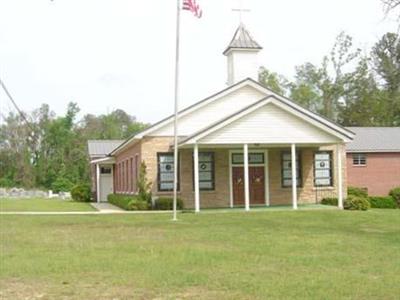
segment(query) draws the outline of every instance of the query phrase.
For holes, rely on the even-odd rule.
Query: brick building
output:
[[[291,100],[277,94],[256,82],[258,68],[257,55],[262,49],[241,23],[236,31],[230,43],[223,53],[227,57],[228,71],[228,87],[178,112],[179,158],[175,167],[173,152],[174,116],[170,116],[128,139],[111,151],[106,157],[92,160],[96,173],[97,201],[106,201],[107,193],[135,194],[140,162],[144,161],[147,166],[147,176],[152,183],[152,193],[154,197],[171,196],[173,189],[174,168],[178,167],[178,192],[186,207],[193,208],[197,211],[204,207],[227,207],[244,206],[247,211],[252,206],[290,204],[296,209],[299,203],[315,203],[316,189],[320,198],[326,195],[339,197],[339,207],[347,190],[346,179],[345,146],[355,135],[349,130],[300,106]],[[102,174],[103,168],[113,178],[111,190],[101,188]]]
[[[391,189],[400,185],[400,127],[349,127],[348,129],[354,132],[356,135],[354,139],[347,147],[347,165],[348,185],[363,188],[367,190],[369,195],[379,196],[383,196],[387,195]]]

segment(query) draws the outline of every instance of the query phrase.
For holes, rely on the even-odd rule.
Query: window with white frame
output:
[[[314,186],[318,187],[319,186],[332,186],[333,184],[332,160],[332,152],[328,151],[322,151],[320,152],[315,152],[314,157]]]
[[[161,191],[171,191],[173,190],[174,180],[174,166],[175,168],[174,159],[174,154],[172,153],[158,153],[158,190]],[[178,167],[178,177],[177,188],[179,191],[179,175],[180,177],[179,170],[179,165]]]
[[[292,185],[292,167],[291,156],[291,152],[287,151],[288,152],[282,152],[282,159],[281,163],[282,169],[282,187],[291,187]],[[302,186],[301,165],[301,161],[300,159],[301,155],[299,151],[296,151],[296,179],[297,187],[301,187]]]
[[[264,153],[258,152],[252,152],[248,154],[248,159],[249,165],[260,164],[264,164]],[[244,158],[243,153],[233,153],[232,156],[232,164],[237,165],[237,164],[242,165],[244,164]]]
[[[362,153],[355,153],[352,155],[353,159],[353,165],[360,166],[366,165],[366,154]]]
[[[199,184],[199,189],[202,190],[214,190],[215,186],[215,170],[214,153],[212,152],[199,152],[198,156]]]

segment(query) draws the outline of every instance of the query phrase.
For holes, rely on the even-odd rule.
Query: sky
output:
[[[22,111],[30,111],[47,102],[58,115],[64,114],[69,101],[77,102],[81,110],[80,117],[87,113],[104,115],[119,107],[143,122],[152,123],[173,113],[174,91],[176,0],[52,0],[0,0],[0,75]],[[295,66],[308,62],[319,64],[323,56],[329,53],[336,37],[342,30],[353,37],[355,46],[366,52],[387,31],[397,32],[398,26],[394,17],[385,17],[380,0],[278,0],[196,0],[204,12],[200,20],[187,11],[181,12],[180,57],[180,95],[179,108],[183,108],[226,87],[227,72],[226,58],[222,55],[240,21],[239,14],[232,8],[243,8],[252,10],[242,14],[242,21],[255,39],[263,48],[259,55],[260,64],[289,78],[293,78]],[[0,90],[0,110],[4,114],[14,109],[4,93]]]

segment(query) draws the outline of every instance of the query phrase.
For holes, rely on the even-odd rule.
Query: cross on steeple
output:
[[[237,12],[239,15],[239,23],[242,23],[242,13],[250,12],[252,10],[243,8],[242,1],[243,0],[239,0],[239,8],[233,8],[232,10],[233,12]]]

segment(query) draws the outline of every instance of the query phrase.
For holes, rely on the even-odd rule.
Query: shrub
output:
[[[138,195],[139,199],[150,204],[151,204],[151,200],[152,196],[151,191],[151,182],[148,181],[147,176],[147,167],[144,161],[142,161],[140,165],[139,176],[137,184]]]
[[[154,205],[154,209],[159,210],[172,210],[173,208],[173,198],[167,197],[162,197],[157,199],[156,198]],[[181,210],[182,208],[183,210],[183,201],[179,198],[177,198],[177,209]]]
[[[371,206],[371,208],[396,208],[397,206],[397,205],[393,197],[389,196],[381,197],[371,196],[367,198]]]
[[[83,202],[89,202],[91,198],[91,191],[89,185],[85,184],[76,184],[71,190],[71,196],[74,201]]]
[[[368,197],[367,191],[364,189],[356,187],[348,187],[348,191],[347,192],[348,196],[352,196],[361,197],[365,198]]]
[[[389,194],[392,198],[393,196],[393,198],[397,204],[397,205],[400,209],[400,187],[397,187],[393,189],[389,192]]]
[[[368,200],[366,198],[362,197],[352,196],[353,195],[349,196],[348,196],[346,200],[344,202],[344,209],[351,210],[362,210],[364,211],[369,209],[370,208],[370,204]]]
[[[52,183],[51,187],[53,191],[53,192],[58,193],[61,191],[62,192],[66,192],[71,191],[71,190],[74,186],[72,182],[68,179],[64,177],[57,177],[57,179]]]
[[[338,205],[338,198],[324,198],[321,200],[321,204],[325,205],[329,205],[336,206]]]
[[[109,203],[110,203],[119,207],[125,210],[148,210],[150,207],[149,203],[140,199],[138,196],[134,195],[111,194],[110,194],[109,194],[107,198]]]

